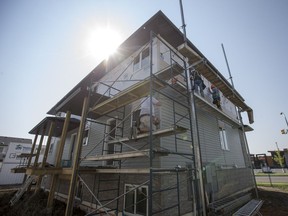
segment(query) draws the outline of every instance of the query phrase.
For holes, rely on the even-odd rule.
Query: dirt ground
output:
[[[264,203],[261,208],[260,211],[263,216],[287,216],[288,214],[288,191],[284,191],[280,189],[272,187],[258,187],[259,200],[260,199],[264,201]]]
[[[48,195],[48,192],[44,192],[43,190],[39,190],[35,195],[34,191],[26,192],[20,200],[16,204],[11,207],[9,206],[9,202],[15,193],[15,190],[7,189],[2,189],[2,191],[0,187],[0,215],[3,216],[47,216],[45,215],[61,216],[65,215],[66,204],[57,200],[54,200],[53,207],[51,210],[47,209],[46,207]],[[84,212],[78,208],[74,208],[73,215],[78,216],[84,216],[86,212]]]
[[[31,192],[24,194],[20,202],[18,202],[12,207],[9,206],[9,202],[16,190],[4,188],[0,188],[0,216],[35,216],[44,215],[63,216],[65,213],[65,209],[66,205],[59,201],[55,200],[52,212],[50,212],[46,207],[48,193],[42,190],[35,194]],[[265,201],[260,210],[263,216],[288,216],[288,191],[284,191],[280,189],[276,188],[266,187],[258,187],[259,198]],[[78,216],[86,215],[85,213],[78,208],[74,208],[73,215]]]

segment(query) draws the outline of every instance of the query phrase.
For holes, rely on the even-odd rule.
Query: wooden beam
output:
[[[51,143],[51,140],[54,132],[55,126],[55,121],[52,121],[50,125],[50,127],[47,141],[45,150],[42,163],[42,167],[46,165],[48,155]]]
[[[59,145],[57,149],[56,163],[55,164],[56,168],[60,168],[63,151],[66,138],[71,115],[71,113],[69,110],[66,114],[66,116],[61,136]],[[50,185],[50,190],[47,202],[47,208],[51,208],[53,204],[54,195],[56,187],[56,185],[58,181],[58,175],[56,174],[54,174],[52,178],[51,187]]]
[[[70,216],[73,214],[73,210],[75,194],[75,188],[76,188],[79,163],[79,159],[81,155],[81,150],[83,139],[83,132],[85,128],[85,123],[88,110],[89,106],[89,96],[87,95],[84,99],[83,104],[81,118],[80,124],[77,137],[77,141],[76,148],[74,152],[74,157],[72,168],[72,174],[70,182],[69,189],[67,204],[65,212],[65,216]]]
[[[140,150],[138,151],[132,151],[120,153],[108,154],[104,155],[92,156],[86,158],[85,160],[90,161],[95,161],[112,160],[123,159],[127,158],[144,157],[149,157],[149,152],[146,150]]]
[[[148,168],[129,168],[123,168],[119,169],[113,168],[100,168],[94,167],[96,168],[81,168],[79,171],[79,173],[84,174],[94,174],[103,173],[107,173],[116,174],[114,173],[121,174],[145,174],[150,173],[150,169]]]
[[[26,171],[26,167],[14,167],[16,168],[12,168],[11,171],[13,173],[23,173],[27,174]]]
[[[33,156],[32,156],[34,152],[37,140],[38,136],[38,131],[35,135],[33,143],[30,154],[31,154],[31,155],[28,160],[27,166],[28,168],[31,164],[31,161]]]
[[[46,163],[49,150],[51,142],[52,137],[54,130],[55,126],[55,122],[53,121],[50,125],[48,137],[46,144],[46,146],[42,162],[40,166],[42,168],[46,166]],[[43,175],[39,175],[37,182],[37,184],[35,188],[35,193],[39,192],[38,191],[41,187],[41,186]]]
[[[61,174],[63,173],[62,168],[57,168],[53,167],[53,168],[48,167],[46,168],[27,168],[26,174],[33,175],[52,175]]]
[[[36,156],[34,161],[34,165],[32,166],[37,167],[38,165],[38,160],[40,155],[43,142],[45,134],[46,126],[44,126],[42,130],[42,132],[39,145],[37,151]]]

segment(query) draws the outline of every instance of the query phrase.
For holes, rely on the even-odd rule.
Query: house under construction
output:
[[[253,123],[253,112],[238,92],[226,79],[160,10],[126,40],[120,46],[117,54],[102,62],[54,106],[48,112],[48,116],[29,132],[35,136],[27,166],[12,171],[17,172],[25,172],[28,177],[22,188],[23,190],[37,177],[36,191],[42,188],[49,191],[47,207],[52,207],[54,198],[67,202],[66,215],[73,215],[73,206],[78,205],[86,211],[88,215],[188,215],[229,214],[251,199],[251,191],[255,185],[245,132],[253,129],[242,123],[241,112],[247,112],[249,123]],[[161,105],[150,108],[160,120],[158,127],[153,129],[152,116],[149,122],[151,130],[143,133],[138,132],[139,114],[144,99],[152,101],[152,96],[160,101]],[[190,70],[198,71],[206,86],[202,96],[194,87],[194,82],[190,78]],[[212,84],[220,90],[221,102],[221,110],[213,104],[209,88]],[[45,136],[47,137],[46,148],[43,161],[38,161],[39,153]],[[17,202],[17,195],[11,203]],[[38,149],[34,149],[38,141]],[[30,162],[34,156],[34,163]],[[22,194],[19,190],[18,197]]]

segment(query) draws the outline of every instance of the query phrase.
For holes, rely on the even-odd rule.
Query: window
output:
[[[139,55],[135,57],[133,66],[133,70],[136,71],[143,68],[147,67],[149,64],[149,47],[145,49],[139,54]]]
[[[144,186],[136,188],[138,186],[136,185],[131,185],[125,184],[125,193],[127,193],[124,198],[124,203],[125,213],[127,213],[127,215],[147,215],[147,211],[148,203],[147,195],[148,187],[146,186]]]
[[[141,52],[139,55],[135,57],[133,67],[133,71],[136,71],[140,69],[140,56]]]
[[[221,127],[219,127],[219,133],[220,137],[221,147],[223,150],[229,150],[227,139],[226,131],[225,128]]]
[[[146,48],[142,53],[141,68],[143,68],[149,65],[149,48]]]
[[[86,122],[85,126],[85,130],[83,134],[83,144],[82,142],[83,146],[87,146],[88,144],[89,131],[90,127],[90,122]]]

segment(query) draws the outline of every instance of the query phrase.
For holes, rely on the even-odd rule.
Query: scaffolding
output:
[[[238,96],[234,97],[237,92],[231,90],[227,85],[209,64],[185,43],[175,49],[160,36],[151,32],[150,39],[121,72],[116,75],[116,79],[107,81],[92,80],[84,87],[75,89],[69,105],[64,105],[67,110],[65,118],[55,117],[47,118],[32,130],[36,135],[32,146],[31,155],[26,170],[26,175],[39,176],[35,191],[41,188],[41,181],[44,176],[50,176],[50,186],[47,207],[51,208],[57,191],[62,181],[69,181],[69,188],[66,188],[67,198],[66,216],[72,215],[76,197],[81,197],[86,190],[85,197],[91,200],[87,215],[117,215],[122,212],[150,215],[181,215],[192,212],[196,215],[206,215],[207,202],[204,192],[201,153],[197,117],[197,109],[202,108],[234,123],[237,121],[215,107],[192,91],[192,84],[189,78],[189,68],[193,67],[201,72],[203,76],[215,84],[232,102],[249,111],[251,110]],[[137,133],[137,124],[142,98],[148,98],[152,112],[152,96],[156,97],[166,106],[156,113],[161,116],[160,127],[143,133]],[[123,80],[128,67],[134,63],[138,55],[148,49],[149,60],[147,76],[137,79]],[[82,147],[85,136],[85,125],[90,122],[101,125],[103,137],[93,144],[92,148],[83,155]],[[64,168],[61,160],[64,150],[67,133],[72,130],[78,130],[75,145],[73,149],[73,159],[68,163],[72,165]],[[54,168],[45,166],[52,137],[60,137]],[[38,166],[39,149],[34,155],[37,138],[41,132],[41,148],[44,135],[48,136],[43,162]],[[75,100],[83,102],[80,119],[76,120],[71,118],[71,114],[79,114],[79,104],[76,113],[72,113],[68,108],[75,106]],[[153,128],[152,116],[150,116],[149,127]],[[31,161],[32,155],[36,157],[31,167]],[[182,193],[189,199],[183,200]],[[121,88],[120,83],[126,87]]]

